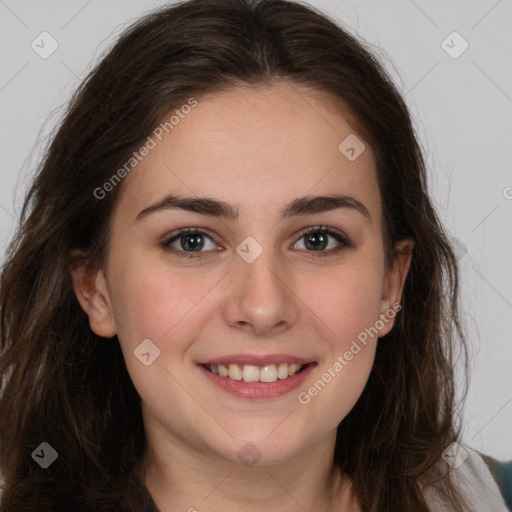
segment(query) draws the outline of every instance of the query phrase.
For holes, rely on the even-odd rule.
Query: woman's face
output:
[[[246,459],[272,464],[289,459],[335,433],[336,428],[357,401],[367,381],[374,360],[377,338],[390,331],[410,258],[402,256],[386,271],[383,242],[381,204],[372,150],[328,101],[297,86],[279,83],[272,86],[245,88],[203,97],[160,140],[153,134],[154,146],[121,185],[124,189],[113,215],[106,267],[76,289],[78,297],[89,316],[92,329],[101,336],[118,336],[130,376],[141,397],[146,426],[195,450],[234,461]],[[191,208],[178,208],[171,196],[190,201]],[[201,234],[177,235],[184,227]],[[298,374],[296,364],[306,365]],[[338,196],[337,201],[320,198]]]

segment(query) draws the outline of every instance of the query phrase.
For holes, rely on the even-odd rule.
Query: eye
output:
[[[181,258],[193,258],[200,257],[202,253],[216,251],[220,250],[214,236],[207,231],[194,228],[185,228],[180,230],[175,234],[159,243],[161,247]],[[339,252],[345,248],[353,247],[354,243],[342,232],[325,226],[318,226],[308,228],[300,233],[300,239],[295,245],[299,244],[305,238],[305,251],[314,253],[313,256],[328,256]],[[324,250],[329,247],[329,238],[334,239],[333,247],[328,250]],[[208,240],[211,244],[208,248]]]
[[[210,251],[216,250],[217,245],[214,240],[214,238],[205,231],[194,228],[184,228],[172,237],[165,240],[160,243],[161,247],[171,252],[179,257],[190,258],[199,257],[205,245],[208,250],[208,243],[205,244],[205,238],[211,242]]]
[[[325,226],[315,226],[317,227],[308,228],[301,232],[301,239],[295,244],[299,244],[304,238],[305,242],[304,245],[307,251],[317,253],[312,256],[328,256],[339,252],[345,248],[353,247],[354,243],[342,232]],[[329,238],[334,239],[330,249],[324,250],[329,247]]]

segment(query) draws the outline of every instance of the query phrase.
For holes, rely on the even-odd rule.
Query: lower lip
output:
[[[258,382],[247,383],[243,380],[239,381],[214,374],[201,365],[198,365],[199,368],[211,382],[226,391],[237,397],[249,399],[270,399],[279,397],[287,393],[300,386],[313,370],[316,366],[316,363],[310,363],[303,370],[285,379],[275,381],[270,383]]]

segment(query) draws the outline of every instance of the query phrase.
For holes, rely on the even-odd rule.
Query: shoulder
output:
[[[474,511],[510,512],[512,504],[506,499],[507,489],[510,493],[510,473],[506,474],[506,470],[510,471],[511,463],[501,463],[483,455],[467,446],[454,442],[443,454],[440,464],[441,474],[450,479],[457,490],[465,499],[467,506],[467,512]],[[444,501],[439,489],[429,486],[424,491],[429,510],[435,512],[446,510],[443,505]]]
[[[465,445],[459,446],[460,456],[452,467],[454,478],[463,494],[467,497],[469,504],[476,510],[492,510],[496,512],[509,512],[511,507],[510,498],[506,499],[507,489],[510,495],[510,470],[512,463],[501,463],[474,450]],[[504,473],[508,468],[508,478]]]

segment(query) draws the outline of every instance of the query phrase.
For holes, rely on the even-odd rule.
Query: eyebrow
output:
[[[143,219],[153,213],[171,209],[178,209],[231,220],[237,220],[240,213],[239,209],[229,203],[219,200],[206,197],[182,197],[171,194],[142,210],[136,217],[136,221]],[[363,203],[353,197],[340,194],[308,196],[296,198],[280,212],[281,218],[310,214],[321,213],[341,208],[348,208],[358,212],[371,221],[370,213]]]

